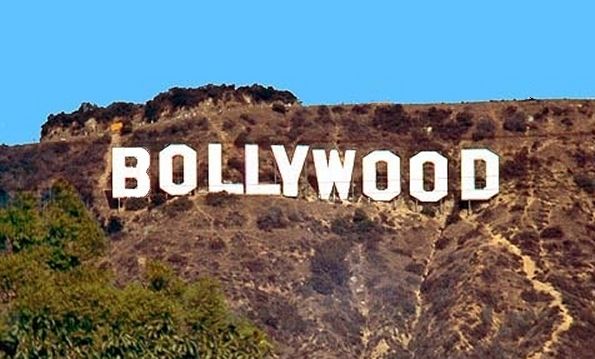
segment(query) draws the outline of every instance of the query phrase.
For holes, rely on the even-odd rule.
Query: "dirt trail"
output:
[[[99,176],[98,180],[98,184],[95,190],[95,198],[99,199],[96,204],[101,213],[109,213],[109,208],[104,198],[105,194],[104,191],[111,187],[109,181],[112,170],[112,159],[111,155],[113,147],[117,147],[121,146],[121,135],[117,132],[111,134],[111,142],[107,149],[106,153],[104,155],[104,172]]]
[[[491,235],[491,240],[494,244],[504,246],[508,251],[522,258],[523,271],[535,290],[547,293],[553,298],[549,305],[551,307],[557,307],[562,317],[561,321],[553,330],[549,340],[545,342],[542,349],[531,354],[528,359],[540,359],[545,353],[549,353],[559,340],[560,335],[569,329],[573,323],[573,319],[568,308],[564,303],[562,293],[555,288],[551,283],[542,281],[536,278],[537,266],[534,260],[529,256],[523,254],[520,248],[501,235],[497,233],[491,228],[489,224],[484,224]]]
[[[360,358],[367,358],[371,357],[368,346],[370,337],[373,332],[369,324],[369,317],[368,294],[366,286],[364,282],[364,272],[362,267],[364,259],[364,253],[363,244],[356,244],[351,254],[351,269],[352,275],[349,281],[349,285],[357,310],[365,319],[365,323],[361,331],[361,340],[363,349]]]

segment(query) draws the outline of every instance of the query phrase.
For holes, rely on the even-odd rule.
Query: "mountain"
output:
[[[425,105],[373,104],[303,106],[292,93],[259,86],[242,87],[210,85],[195,89],[172,88],[144,104],[116,103],[105,108],[85,103],[74,113],[51,115],[42,128],[41,143],[0,148],[0,200],[22,190],[44,191],[59,177],[72,183],[112,239],[106,260],[123,284],[139,277],[139,268],[148,259],[158,259],[170,264],[184,278],[193,279],[205,274],[219,279],[234,310],[261,325],[275,341],[277,356],[291,358],[591,358],[590,345],[595,334],[595,102],[591,100],[534,100]],[[243,180],[244,143],[258,143],[261,147],[260,179],[272,182],[277,179],[273,158],[267,149],[270,144],[285,144],[290,153],[297,143],[325,149],[356,149],[356,164],[371,150],[389,149],[401,157],[403,193],[392,203],[371,202],[361,195],[361,171],[356,165],[350,202],[317,200],[317,183],[310,154],[297,198],[206,194],[206,145],[215,142],[224,144],[224,179]],[[158,152],[170,143],[185,143],[198,151],[199,189],[192,196],[173,198],[157,190],[157,166],[151,166],[153,192],[148,199],[122,201],[120,210],[111,196],[111,146],[141,146],[150,150],[153,163],[157,163]],[[500,193],[490,201],[460,202],[459,161],[462,148],[489,148],[500,156]],[[437,150],[449,159],[449,195],[438,204],[420,204],[407,194],[408,159],[421,150]]]

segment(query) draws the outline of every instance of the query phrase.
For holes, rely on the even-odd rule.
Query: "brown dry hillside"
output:
[[[292,93],[261,87],[209,86],[197,89],[173,89],[142,105],[118,103],[105,108],[85,104],[75,113],[50,116],[38,144],[0,148],[0,192],[43,190],[58,177],[73,182],[111,236],[111,252],[105,263],[113,266],[122,282],[134,280],[146,258],[156,258],[169,262],[187,279],[209,274],[220,279],[235,309],[256,321],[275,339],[279,358],[591,358],[595,327],[595,101],[583,100],[537,100],[427,105],[368,104],[329,106],[301,106]],[[168,198],[155,189],[148,200],[129,200],[119,212],[109,200],[111,145],[147,146],[157,162],[157,152],[169,143],[186,143],[199,151],[199,182],[203,191],[206,180],[206,143],[223,142],[227,179],[242,180],[244,143],[280,144],[357,150],[359,159],[372,149],[389,148],[402,157],[403,192],[393,204],[371,203],[360,196],[360,172],[355,172],[353,202],[335,203],[316,200],[316,183],[310,156],[301,185],[301,199],[197,194],[181,198]],[[461,147],[489,147],[501,156],[501,192],[490,201],[473,203],[471,212],[459,200],[458,160]],[[407,194],[407,159],[420,150],[439,150],[449,158],[449,196],[441,204],[417,206]],[[275,180],[272,155],[262,150],[261,179]],[[120,133],[109,130],[114,121],[124,124]]]

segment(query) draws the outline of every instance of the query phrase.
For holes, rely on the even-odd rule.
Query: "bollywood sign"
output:
[[[308,155],[312,157],[318,188],[319,199],[330,199],[335,190],[341,200],[348,201],[353,181],[353,175],[356,164],[356,149],[347,149],[341,154],[338,150],[312,149],[307,145],[296,145],[290,158],[284,145],[270,146],[282,183],[262,183],[259,178],[259,145],[247,143],[244,147],[244,183],[232,183],[223,179],[222,144],[212,143],[207,145],[208,175],[208,192],[225,192],[241,195],[264,195],[294,197],[299,197],[299,184]],[[460,153],[460,186],[461,200],[488,200],[499,192],[499,156],[486,148],[472,149],[462,149]],[[114,198],[144,197],[148,195],[151,187],[150,174],[151,158],[148,150],[141,147],[113,147],[112,152],[112,192]],[[401,194],[401,157],[389,150],[374,150],[361,158],[361,192],[373,201],[391,201]],[[448,195],[448,159],[437,151],[422,151],[409,158],[409,194],[421,202],[437,202]],[[159,152],[159,187],[168,194],[174,196],[188,195],[198,187],[198,170],[197,151],[184,144],[172,144]],[[174,160],[177,156],[183,160],[183,180],[174,182],[173,174]],[[430,163],[433,167],[433,189],[424,188],[424,165]],[[476,164],[479,160],[485,166],[484,185],[476,186]],[[378,166],[382,162],[385,166],[383,186],[379,185]],[[127,186],[127,179],[134,179],[137,184],[133,189]],[[135,160],[126,162],[131,158]]]

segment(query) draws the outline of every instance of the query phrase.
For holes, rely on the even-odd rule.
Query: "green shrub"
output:
[[[0,357],[37,358],[43,357],[66,358],[194,358],[198,357],[225,358],[235,357],[260,358],[270,355],[271,345],[263,332],[246,321],[233,315],[227,307],[221,288],[211,279],[205,278],[189,283],[182,280],[167,266],[154,262],[147,263],[141,280],[125,285],[117,284],[109,270],[100,269],[99,263],[106,243],[101,230],[72,189],[63,183],[59,183],[51,188],[51,195],[44,205],[32,195],[20,194],[5,208],[0,210],[0,237],[6,245],[5,253],[0,256]]]

